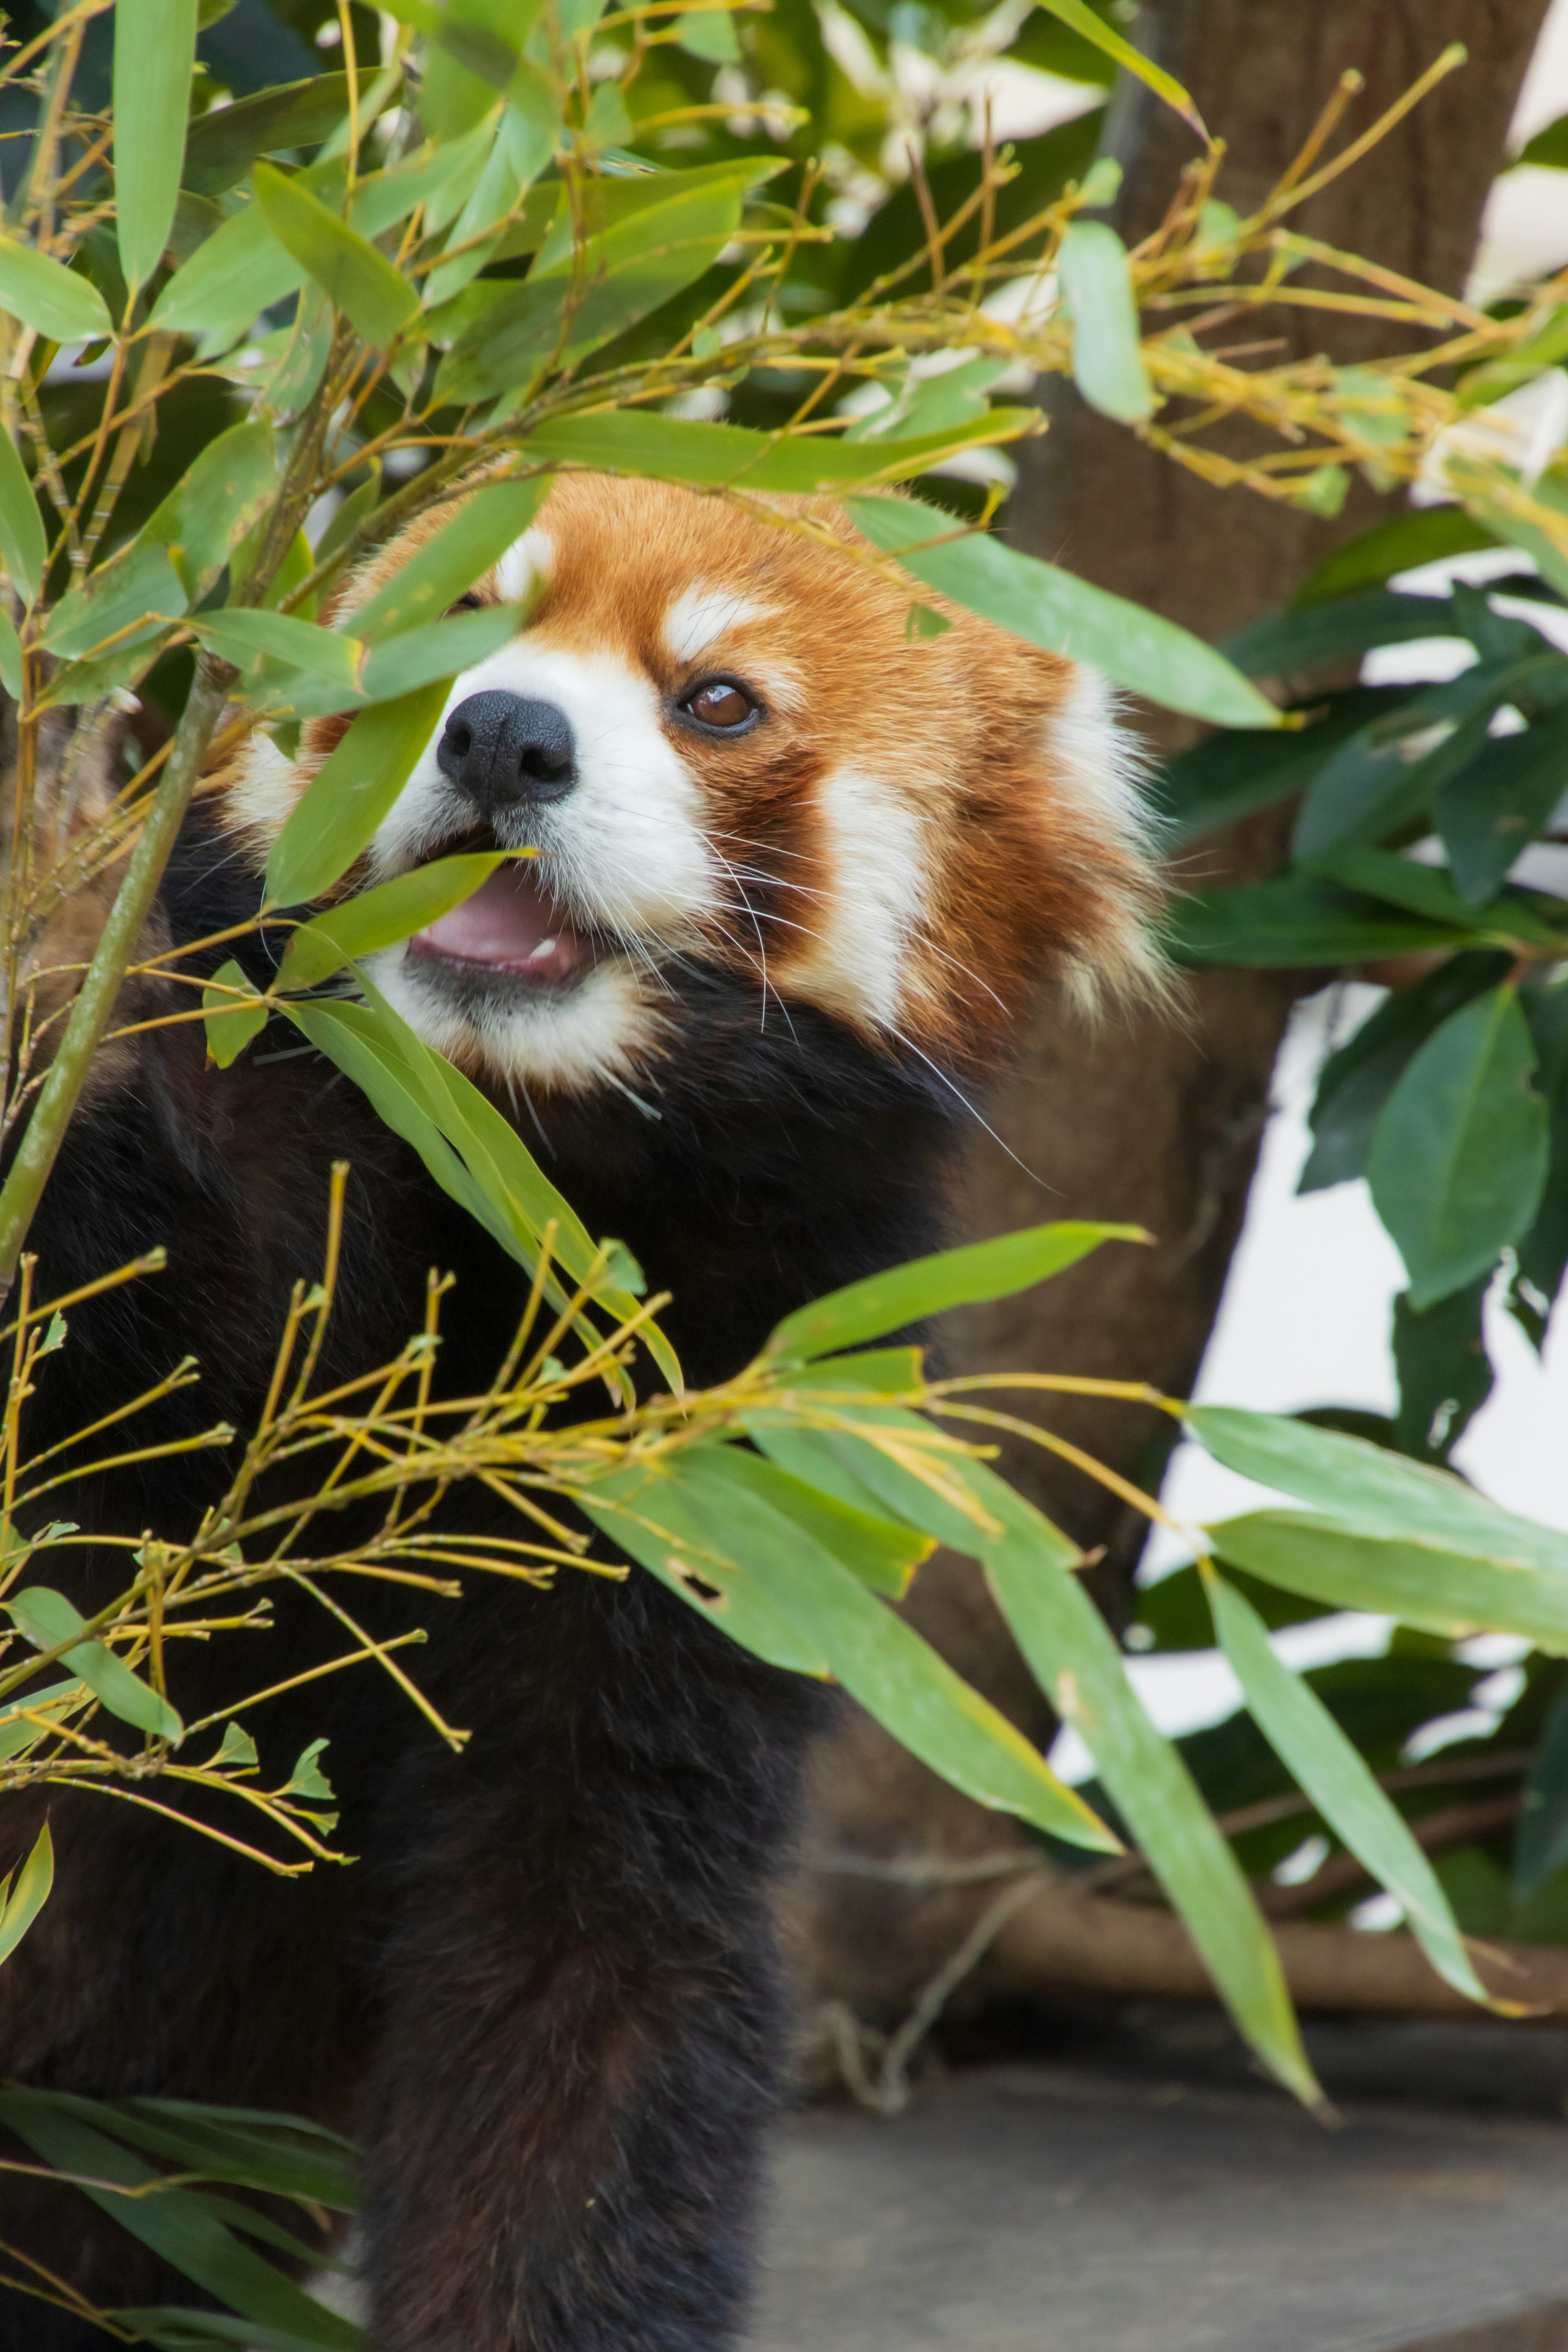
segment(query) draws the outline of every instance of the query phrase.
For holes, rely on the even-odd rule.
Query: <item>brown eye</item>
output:
[[[447,618],[461,613],[483,609],[481,599],[477,593],[469,592],[465,593],[447,608]]]
[[[687,697],[680,708],[704,725],[716,730],[732,731],[743,727],[755,714],[758,707],[742,688],[729,679],[712,679],[701,685]]]

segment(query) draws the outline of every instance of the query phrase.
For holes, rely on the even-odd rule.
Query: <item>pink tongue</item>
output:
[[[541,889],[528,866],[510,863],[497,870],[478,892],[415,937],[412,946],[466,961],[520,969],[542,979],[559,979],[581,961],[585,950],[563,912]]]

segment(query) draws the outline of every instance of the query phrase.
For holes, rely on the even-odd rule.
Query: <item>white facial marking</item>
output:
[[[750,620],[770,616],[774,608],[757,604],[734,590],[691,588],[678,593],[667,612],[664,625],[665,641],[674,660],[684,665],[695,662],[725,634]]]
[[[447,718],[469,696],[498,689],[548,702],[563,713],[573,730],[576,776],[564,795],[494,818],[509,845],[539,848],[538,877],[568,914],[610,943],[603,960],[574,986],[531,1001],[524,991],[508,992],[488,1003],[444,984],[399,947],[374,961],[379,982],[427,1043],[460,1057],[477,1047],[492,1073],[549,1089],[619,1080],[640,1066],[658,1030],[658,963],[664,952],[689,950],[721,903],[721,870],[703,835],[704,804],[696,782],[664,732],[658,690],[643,672],[615,654],[560,649],[523,635],[455,680],[436,731],[371,845],[372,879],[387,878],[430,856],[486,815],[441,771],[436,755]],[[555,943],[548,939],[535,945],[530,960],[544,960]]]
[[[521,602],[536,583],[549,579],[555,551],[548,533],[537,525],[525,531],[500,559],[495,572],[501,602],[508,603]]]
[[[584,921],[640,935],[684,929],[716,905],[718,869],[702,835],[703,805],[695,781],[664,734],[657,693],[647,677],[616,656],[554,648],[520,636],[456,679],[436,732],[372,844],[373,872],[377,880],[404,870],[476,821],[480,814],[440,772],[436,751],[447,717],[466,698],[482,691],[501,690],[552,703],[564,714],[574,732],[576,783],[563,797],[517,815],[517,845],[537,845],[542,853],[542,877]]]
[[[826,884],[808,919],[817,938],[791,966],[791,984],[817,998],[826,1006],[884,1026],[897,1023],[902,998],[902,968],[906,943],[923,913],[925,854],[921,822],[905,800],[867,772],[847,765],[826,775],[817,789],[817,810],[825,836]]]
[[[596,1083],[641,1078],[661,1026],[658,1012],[645,1003],[635,973],[617,961],[599,966],[563,997],[536,1003],[516,996],[501,1003],[461,1003],[397,946],[365,958],[365,967],[383,993],[426,1043],[460,1063],[469,1060],[476,1047],[489,1073],[542,1092],[579,1090]]]
[[[1151,818],[1140,787],[1149,764],[1138,740],[1120,724],[1115,692],[1100,672],[1075,663],[1068,692],[1047,724],[1047,746],[1053,773],[1080,803],[1110,821],[1118,835],[1131,845],[1145,844],[1152,830]]]
[[[225,814],[237,830],[254,829],[268,849],[281,831],[299,796],[299,782],[293,763],[263,730],[256,730],[240,754],[237,776],[226,797]]]

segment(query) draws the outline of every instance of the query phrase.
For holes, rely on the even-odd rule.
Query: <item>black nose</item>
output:
[[[440,770],[486,814],[519,803],[559,799],[570,792],[576,782],[574,731],[564,713],[553,704],[503,690],[487,690],[468,697],[449,714],[436,754]]]

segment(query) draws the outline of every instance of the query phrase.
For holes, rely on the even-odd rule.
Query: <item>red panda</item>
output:
[[[464,677],[349,887],[475,845],[538,850],[373,967],[404,1017],[506,1107],[593,1233],[618,1235],[675,1303],[667,1320],[694,1381],[727,1376],[805,1299],[936,1244],[940,1176],[975,1084],[1002,1061],[1038,982],[1055,973],[1083,999],[1157,982],[1148,929],[1155,889],[1131,754],[1097,678],[936,599],[940,634],[910,630],[911,596],[829,508],[783,499],[772,514],[656,483],[561,477],[531,529],[464,602],[529,602],[527,627]],[[0,1979],[0,2072],[89,2092],[205,2097],[349,2121],[364,2137],[370,2338],[381,2352],[705,2352],[734,2342],[746,2305],[750,2219],[782,2042],[768,1890],[790,1835],[815,1688],[747,1656],[637,1570],[625,1585],[566,1576],[550,1595],[480,1588],[433,1622],[418,1678],[473,1740],[455,1758],[387,1687],[358,1673],[311,1683],[247,1717],[264,1748],[325,1733],[355,1870],[286,1884],[158,1817],[56,1791],[57,1895]],[[84,1101],[33,1234],[42,1297],[163,1242],[168,1273],[78,1310],[69,1346],[41,1370],[29,1442],[48,1445],[194,1353],[204,1384],[155,1408],[156,1433],[256,1418],[289,1288],[319,1265],[329,1164],[354,1163],[346,1255],[324,1376],[382,1361],[417,1324],[426,1266],[458,1276],[441,1353],[449,1394],[481,1387],[505,1349],[521,1279],[324,1063],[291,1045],[211,1070],[190,1025],[144,1031]],[[191,824],[166,879],[162,915],[176,943],[203,940],[255,911],[268,846],[348,720],[310,721],[294,761],[258,733],[216,812]],[[69,2192],[11,2187],[3,2234],[103,2306],[189,2301],[189,2290]],[[99,1531],[182,1530],[224,1486],[228,1462],[198,1454],[99,1477],[48,1504]],[[23,2295],[0,2294],[0,2352],[86,2352],[100,2334]],[[437,509],[378,552],[344,587],[335,617],[348,620],[444,520]],[[267,1634],[269,1681],[309,1672],[322,1640],[303,1603]],[[221,1706],[241,1668],[223,1643],[189,1669],[203,1712]],[[472,1528],[494,1507],[466,1494],[448,1509]],[[35,1824],[18,1801],[6,1829],[24,1852]],[[265,979],[267,939],[244,950]]]

